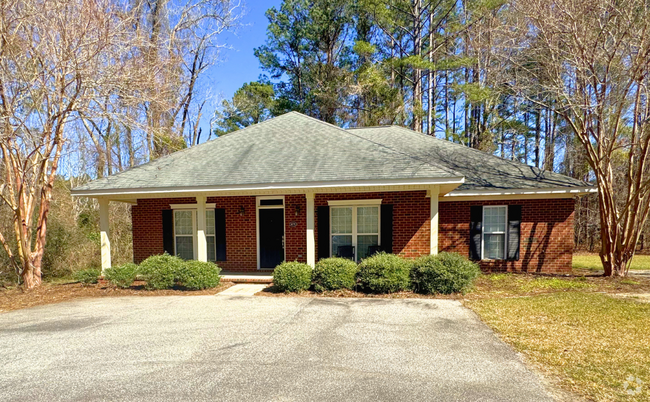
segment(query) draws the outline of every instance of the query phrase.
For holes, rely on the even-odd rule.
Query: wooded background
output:
[[[233,97],[212,108],[205,73],[218,57],[221,33],[236,28],[242,21],[241,3],[228,0],[18,1],[3,2],[0,82],[3,123],[2,195],[0,234],[16,232],[16,210],[23,209],[22,217],[49,214],[47,242],[42,245],[42,273],[48,277],[99,264],[98,212],[94,201],[70,198],[70,188],[92,179],[109,175],[293,110],[343,127],[401,125],[512,160],[598,184],[606,196],[589,195],[576,201],[575,245],[578,250],[601,252],[605,240],[623,251],[610,259],[626,262],[631,249],[648,253],[648,157],[650,138],[648,96],[650,6],[647,0],[602,1],[598,0],[433,0],[285,0],[279,9],[268,9],[267,42],[254,50],[264,72],[257,81],[244,83]],[[129,206],[111,205],[111,237],[115,263],[132,260]],[[4,236],[0,273],[5,280],[15,280],[21,265],[16,263],[19,236]],[[32,204],[9,192],[17,182],[12,176],[32,179]],[[23,230],[24,243],[38,253],[37,231]],[[49,95],[63,93],[55,108]],[[26,226],[41,227],[37,218]],[[200,129],[209,120],[210,131]],[[37,171],[26,166],[47,166]]]

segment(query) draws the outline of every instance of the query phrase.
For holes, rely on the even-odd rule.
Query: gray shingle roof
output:
[[[406,129],[394,126],[362,129],[345,130],[296,112],[292,112],[267,121],[114,175],[96,180],[74,189],[76,194],[112,190],[150,190],[170,188],[201,188],[256,184],[299,183],[438,178],[467,178],[463,188],[535,188],[569,186],[582,186],[586,184],[561,175],[545,172],[517,163],[508,161]]]
[[[469,190],[475,191],[490,190],[529,189],[561,188],[566,187],[587,187],[592,185],[557,173],[546,171],[517,162],[508,160],[474,149],[462,145],[423,134],[399,126],[367,127],[366,128],[350,129],[351,133],[396,151],[405,153],[424,160],[435,160],[437,164],[441,165],[460,174],[465,177],[465,183],[458,187],[454,192]]]

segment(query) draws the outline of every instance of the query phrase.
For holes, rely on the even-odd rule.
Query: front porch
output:
[[[259,273],[263,275],[237,279],[251,281],[261,280],[267,269],[272,269],[282,261],[299,261],[314,266],[318,259],[336,255],[338,245],[348,245],[354,247],[356,260],[363,258],[372,245],[385,251],[410,257],[438,252],[438,196],[441,190],[439,184],[406,189],[392,188],[388,191],[352,191],[348,189],[329,189],[325,192],[306,191],[302,193],[227,195],[197,194],[171,198],[138,197],[127,201],[132,203],[134,258],[136,264],[150,256],[166,252],[183,258],[215,262],[227,273]],[[100,214],[102,269],[108,268],[111,264],[108,212],[108,199],[100,199]]]

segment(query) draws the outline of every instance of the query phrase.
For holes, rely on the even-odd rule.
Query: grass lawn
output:
[[[554,383],[564,389],[589,400],[604,401],[650,401],[650,333],[650,304],[614,296],[615,294],[647,292],[650,282],[646,277],[636,280],[595,277],[537,277],[525,275],[496,274],[481,276],[475,289],[465,297],[464,304],[473,310],[508,343],[521,352]],[[625,383],[630,377],[643,381],[640,394],[629,395]]]
[[[602,264],[599,255],[595,254],[575,254],[573,257],[573,268],[576,269],[603,270]],[[635,255],[632,261],[631,268],[629,269],[644,270],[650,270],[650,255]]]

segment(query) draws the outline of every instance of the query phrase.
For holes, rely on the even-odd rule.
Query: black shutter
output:
[[[470,223],[469,256],[470,260],[481,260],[481,240],[482,228],[483,206],[470,206]]]
[[[317,206],[318,222],[318,259],[330,258],[330,211],[329,206]]]
[[[174,255],[174,239],[173,216],[173,210],[162,210],[162,219],[163,241],[163,247],[165,252],[170,255]]]
[[[381,226],[380,230],[381,238],[381,249],[387,253],[393,253],[393,205],[381,205]]]
[[[508,208],[508,248],[507,252],[508,254],[507,259],[517,261],[520,257],[520,228],[522,216],[522,207],[518,205],[510,205]]]
[[[216,253],[216,257],[217,261],[226,261],[226,228],[225,209],[215,209],[215,233]]]

